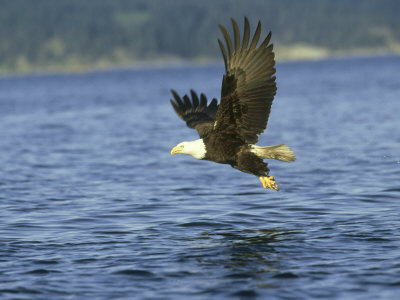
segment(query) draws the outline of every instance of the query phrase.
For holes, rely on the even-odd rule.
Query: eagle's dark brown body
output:
[[[206,147],[207,152],[204,159],[207,160],[223,164],[229,164],[233,167],[241,171],[259,176],[264,176],[268,175],[269,170],[261,158],[251,152],[251,148],[240,140],[232,137],[226,139],[226,138],[216,134],[210,134],[209,136],[203,139]],[[229,147],[226,146],[228,142]]]
[[[272,177],[266,177],[270,171],[262,158],[272,158],[287,161],[293,161],[295,157],[292,151],[285,144],[266,147],[255,146],[259,136],[266,128],[271,107],[276,91],[273,45],[270,44],[271,32],[258,47],[257,46],[261,32],[261,26],[260,21],[250,43],[250,27],[247,18],[245,18],[243,39],[241,40],[237,23],[232,19],[234,41],[232,42],[226,29],[220,26],[226,42],[226,48],[220,40],[218,40],[224,60],[226,73],[223,77],[222,84],[220,105],[215,98],[207,106],[207,99],[203,94],[199,96],[191,89],[190,96],[186,95],[181,98],[176,92],[172,90],[174,99],[171,103],[178,115],[186,122],[188,127],[196,129],[201,139],[191,142],[185,142],[180,144],[172,150],[170,154],[181,153],[189,154],[199,159],[203,159],[230,165],[238,170],[258,176],[263,183],[263,186],[278,189]],[[264,181],[268,179],[273,180],[272,186]],[[197,148],[193,149],[194,143]]]

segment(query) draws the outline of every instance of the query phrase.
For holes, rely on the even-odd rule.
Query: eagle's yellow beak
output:
[[[172,155],[176,154],[181,153],[181,149],[176,146],[172,148],[170,154],[171,152],[171,156]]]

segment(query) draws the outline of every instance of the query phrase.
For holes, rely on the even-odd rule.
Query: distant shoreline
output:
[[[211,65],[218,64],[223,64],[221,59],[203,57],[192,59],[184,59],[176,57],[170,57],[168,58],[156,59],[152,60],[148,59],[144,60],[135,60],[118,63],[106,62],[104,61],[101,63],[74,65],[62,64],[43,67],[36,66],[32,66],[24,70],[11,70],[3,71],[0,65],[0,78],[8,77],[36,75],[57,74],[82,74],[96,72],[104,72],[116,70],[130,70],[139,69],[158,68]],[[335,52],[331,52],[321,48],[300,45],[293,47],[281,47],[276,50],[276,63],[316,61],[331,59],[361,58],[387,56],[399,56],[400,52],[394,51],[376,51],[376,49],[363,49],[363,51]]]

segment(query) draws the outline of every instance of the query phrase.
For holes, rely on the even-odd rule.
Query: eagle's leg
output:
[[[278,191],[279,189],[279,188],[275,181],[273,176],[260,176],[259,178],[262,184],[263,184],[263,188],[268,188],[273,189]]]
[[[238,153],[237,160],[236,164],[232,165],[235,168],[240,170],[240,171],[256,175],[260,180],[264,188],[269,188],[275,190],[279,190],[278,186],[275,181],[273,176],[268,176],[269,170],[266,163],[264,163],[262,159],[255,154],[249,151],[248,152],[246,148]]]

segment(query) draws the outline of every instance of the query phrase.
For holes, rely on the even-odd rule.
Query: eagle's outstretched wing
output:
[[[234,37],[234,42],[233,46],[227,30],[223,26],[219,25],[226,42],[227,50],[219,39],[218,40],[224,60],[226,72],[223,78],[221,94],[221,102],[216,117],[215,131],[224,132],[228,134],[234,134],[245,142],[255,144],[258,139],[257,135],[263,132],[266,127],[272,102],[276,93],[275,72],[275,63],[273,49],[273,45],[269,43],[271,36],[270,32],[263,42],[257,47],[261,31],[261,23],[259,22],[253,38],[249,46],[250,32],[250,27],[247,19],[245,17],[243,42],[241,42],[238,26],[234,19],[231,19],[233,27]]]
[[[175,100],[175,101],[171,99],[170,101],[175,111],[181,119],[185,121],[188,127],[195,129],[198,131],[200,138],[204,137],[212,130],[215,119],[216,114],[218,107],[217,100],[214,98],[207,106],[207,99],[205,95],[201,94],[199,99],[197,94],[192,90],[190,90],[191,98],[191,101],[188,95],[184,95],[182,98],[172,89],[171,92]]]

